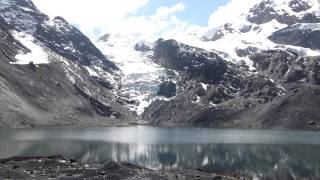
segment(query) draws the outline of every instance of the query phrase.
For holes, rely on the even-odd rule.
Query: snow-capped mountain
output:
[[[233,9],[236,5],[231,4],[235,1],[231,1],[227,8],[226,7],[222,13],[220,10],[219,14],[225,14],[236,13],[230,19],[226,18],[224,22],[218,21],[221,23],[208,27],[206,33],[198,32],[198,38],[191,37],[184,39],[177,39],[182,42],[191,45],[204,48],[208,50],[215,50],[222,56],[232,61],[237,60],[243,60],[252,68],[253,63],[247,56],[259,50],[282,49],[287,49],[304,56],[316,56],[320,55],[319,51],[320,47],[315,48],[314,45],[303,45],[303,42],[296,42],[299,41],[307,41],[314,38],[310,38],[310,36],[318,36],[319,32],[318,24],[320,21],[320,4],[318,0],[253,0],[246,2],[249,5],[243,6],[246,8]],[[285,36],[284,32],[297,27],[306,28],[313,33],[311,35],[299,35],[300,40],[292,37],[288,39],[295,39],[291,41],[284,41],[285,37],[281,38],[283,40],[278,39],[280,33]]]
[[[99,124],[126,123],[135,119],[133,115],[125,108],[120,104],[124,100],[116,94],[119,82],[121,79],[119,69],[114,63],[107,59],[95,45],[83,34],[76,28],[60,17],[50,18],[38,10],[34,5],[31,0],[1,0],[0,4],[1,40],[1,72],[0,76],[1,92],[0,104],[1,116],[1,126],[17,127],[24,126],[44,126],[84,124]]]
[[[311,129],[319,127],[317,120],[320,114],[318,107],[319,99],[313,95],[319,93],[319,65],[320,47],[318,41],[320,32],[319,27],[320,18],[319,13],[319,2],[315,0],[252,0],[247,7],[234,13],[241,12],[232,19],[227,19],[219,25],[208,27],[205,34],[202,29],[197,35],[189,35],[176,39],[182,43],[170,40],[166,41],[158,41],[155,46],[153,58],[154,62],[166,68],[178,71],[178,75],[175,83],[177,87],[176,94],[171,100],[156,100],[148,107],[142,115],[144,119],[153,123],[167,126],[178,125],[201,125],[219,127],[260,127],[303,128]],[[233,13],[226,11],[221,14]]]
[[[251,0],[246,8],[236,11],[235,19],[228,19],[215,27],[202,28],[200,32],[194,33],[179,37],[176,40],[185,44],[201,48],[210,52],[215,52],[225,59],[235,63],[240,63],[244,62],[248,66],[250,70],[255,70],[254,61],[250,59],[250,55],[265,50],[277,50],[281,49],[296,53],[302,56],[316,56],[320,55],[319,47],[314,37],[318,36],[319,8],[319,4],[317,0],[280,0],[275,1],[269,0]],[[155,39],[136,39],[135,34],[105,34],[96,44],[109,59],[116,63],[124,74],[124,78],[122,83],[124,87],[123,91],[130,99],[136,101],[129,105],[131,109],[141,114],[150,103],[158,99],[167,100],[171,100],[166,97],[158,94],[163,85],[171,81],[177,82],[177,73],[175,69],[171,67],[165,67],[165,69],[154,62],[154,43]],[[303,31],[299,37],[296,32],[288,38],[283,34],[298,28],[312,32],[310,36]],[[207,29],[204,34],[202,29]],[[295,42],[284,42],[290,40]],[[227,14],[231,12],[223,12]]]
[[[61,17],[51,18],[39,11],[30,0],[1,0],[0,5],[0,92],[0,126],[14,127],[27,126],[85,125],[116,125],[136,122],[136,114],[143,123],[170,126],[196,126],[262,128],[319,129],[320,76],[319,15],[319,2],[315,0],[251,0],[231,18],[208,27],[199,28],[199,31],[179,36],[175,40],[153,39],[144,39],[131,34],[108,33],[93,43],[80,31]],[[237,0],[233,0],[229,6],[234,7]],[[228,7],[222,13],[230,13]]]

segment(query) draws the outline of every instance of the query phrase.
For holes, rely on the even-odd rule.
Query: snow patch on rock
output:
[[[35,64],[48,64],[49,62],[48,56],[44,48],[37,44],[35,38],[30,35],[26,34],[22,32],[15,32],[15,30],[12,34],[15,38],[17,40],[21,42],[24,46],[28,48],[31,52],[27,53],[19,52],[21,53],[17,54],[15,58],[18,60],[16,62],[12,62],[12,64],[22,64],[20,65],[28,64],[32,62]]]

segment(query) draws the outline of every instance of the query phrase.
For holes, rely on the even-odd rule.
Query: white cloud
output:
[[[62,16],[71,23],[79,25],[81,30],[90,35],[93,35],[97,29],[99,29],[107,24],[111,25],[121,21],[128,16],[135,13],[137,10],[147,4],[149,0],[86,0],[32,0],[38,8],[45,13],[51,16]]]
[[[147,16],[131,16],[124,19],[119,23],[114,24],[112,28],[108,28],[108,25],[105,30],[111,33],[130,34],[134,34],[137,36],[142,36],[150,38],[154,36],[161,36],[165,32],[169,32],[176,28],[180,28],[186,24],[178,19],[175,15],[175,13],[183,11],[185,7],[181,2],[171,7],[160,7],[156,10],[155,14]]]
[[[168,15],[173,14],[177,12],[180,12],[185,10],[185,5],[183,3],[179,3],[171,7],[159,7],[156,12],[156,15],[154,16],[161,17],[168,17]]]
[[[149,0],[69,0],[56,0],[52,1],[44,0],[33,0],[37,7],[42,11],[51,16],[61,16],[70,22],[79,26],[82,31],[91,38],[95,39],[106,33],[127,35],[136,37],[134,39],[152,38],[164,35],[168,37],[172,37],[176,34],[180,34],[188,28],[189,24],[178,19],[175,14],[185,10],[185,6],[182,2],[169,7],[160,7],[155,11],[153,15],[137,16],[135,13],[149,2]]]

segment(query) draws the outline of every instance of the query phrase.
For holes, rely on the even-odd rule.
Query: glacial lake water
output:
[[[298,179],[306,178],[313,179],[320,179],[320,132],[288,131],[264,130],[211,129],[199,128],[161,128],[137,126],[131,127],[89,128],[59,129],[0,129],[0,159],[16,156],[43,156],[60,155],[66,158],[74,158],[83,163],[98,163],[112,160],[120,162],[128,162],[141,165],[153,169],[173,169],[186,168],[201,169],[212,172],[231,173],[244,172],[258,174],[270,173],[276,171],[282,171],[290,173]]]

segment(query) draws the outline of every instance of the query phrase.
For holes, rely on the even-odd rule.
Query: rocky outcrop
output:
[[[98,41],[108,42],[107,41],[109,40],[110,36],[110,34],[106,34],[104,35],[101,37],[100,37]]]
[[[316,15],[313,13],[305,13],[303,16],[299,17],[294,15],[290,15],[289,13],[282,10],[280,11],[276,9],[273,7],[274,1],[275,0],[264,0],[260,3],[259,3],[252,8],[251,7],[250,12],[247,18],[248,21],[252,23],[260,25],[271,21],[272,20],[276,20],[281,23],[283,24],[292,25],[298,23],[318,23],[320,22],[320,18]],[[289,4],[293,11],[298,12],[304,11],[311,8],[306,2],[297,0],[292,0]]]
[[[286,74],[289,69],[289,68],[298,57],[298,56],[289,52],[280,50],[271,50],[262,52],[259,53],[251,54],[250,59],[255,63],[255,67],[260,71],[266,74],[272,75],[273,76],[277,78],[281,78],[282,77]]]
[[[270,51],[265,51],[258,53],[256,53],[250,56],[251,60],[253,60],[257,69],[261,72],[269,76],[280,80],[286,83],[290,83],[302,81],[302,82],[306,83],[319,85],[318,77],[320,72],[319,71],[319,67],[320,57],[300,57],[296,54],[291,53],[283,50],[268,50]]]
[[[202,37],[202,40],[205,41],[216,41],[222,39],[225,35],[227,33],[233,33],[235,31],[231,26],[231,24],[227,24],[229,23],[226,24],[219,28],[214,31],[214,33],[212,32],[208,34],[212,34],[210,35],[206,35]],[[248,31],[247,32],[250,30],[247,30],[252,28],[250,27],[246,27],[242,30],[244,31]]]
[[[227,70],[227,63],[215,53],[206,51],[202,49],[188,46],[183,44],[181,44],[174,40],[169,40],[165,41],[161,39],[156,43],[153,57],[155,62],[161,65],[166,68],[176,70],[181,72],[185,74],[185,79],[200,79],[206,82],[210,82],[214,83],[219,81],[223,78],[224,74]]]
[[[163,96],[167,98],[168,98],[172,97],[176,95],[176,84],[170,81],[166,81],[162,83],[159,86],[159,88],[157,94],[159,96]]]
[[[151,47],[144,43],[137,43],[134,47],[134,48],[136,51],[145,52],[151,51],[153,49]]]
[[[310,48],[312,49],[319,50],[320,48],[320,43],[318,39],[320,38],[320,32],[319,27],[320,29],[320,23],[315,23],[317,24],[307,24],[309,25],[303,24],[296,24],[292,26],[285,28],[273,33],[269,38],[272,41],[278,44],[282,44],[289,45],[298,46],[306,48]]]
[[[257,52],[258,50],[258,48],[250,46],[249,47],[242,49],[239,48],[235,49],[235,51],[239,57],[246,57],[252,54]]]
[[[299,0],[293,0],[289,2],[289,7],[295,12],[300,12],[305,11],[311,8],[311,7],[307,2]]]
[[[216,41],[222,39],[225,35],[221,29],[217,30],[213,35],[209,36],[203,36],[202,39],[204,41]]]
[[[270,21],[275,18],[274,14],[277,14],[275,10],[271,7],[272,1],[270,0],[265,0],[260,3],[256,5],[250,10],[251,14],[248,18],[249,22],[257,24],[262,24]]]

